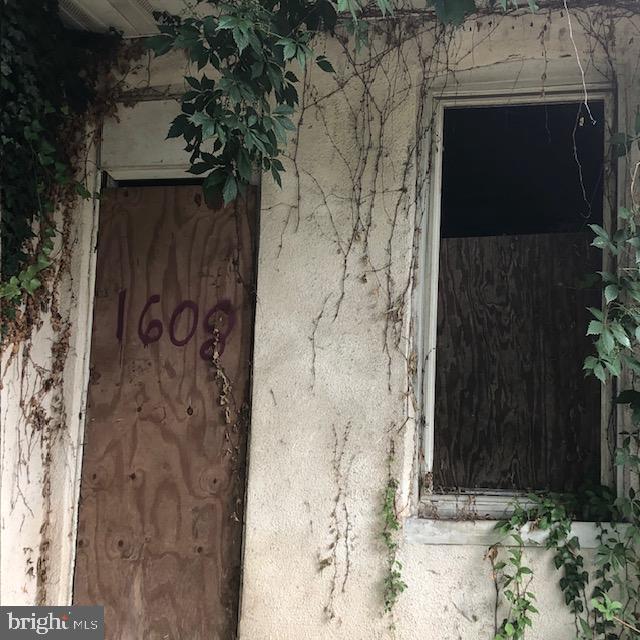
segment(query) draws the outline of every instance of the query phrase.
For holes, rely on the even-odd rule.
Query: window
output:
[[[608,475],[602,464],[603,418],[607,405],[599,383],[582,372],[583,359],[592,352],[592,342],[585,334],[590,315],[586,307],[600,307],[601,289],[588,276],[603,269],[601,252],[590,245],[593,235],[588,224],[607,225],[603,209],[605,182],[604,160],[606,105],[603,95],[589,102],[589,110],[573,96],[501,104],[496,100],[442,100],[438,110],[439,141],[433,190],[429,245],[427,359],[425,397],[427,432],[425,454],[430,492],[446,503],[446,495],[490,496],[503,509],[512,494],[536,490],[569,491],[599,484]]]

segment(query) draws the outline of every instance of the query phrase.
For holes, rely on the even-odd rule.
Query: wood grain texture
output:
[[[588,233],[560,233],[513,236],[454,238],[442,239],[439,277],[434,462],[434,488],[441,491],[461,488],[574,490],[587,481],[600,482],[600,393],[598,381],[584,376],[582,363],[593,347],[585,334],[589,316],[586,306],[600,306],[599,292],[579,287],[586,275],[601,269],[601,252],[591,247]]]
[[[108,640],[228,640],[235,639],[239,590],[253,311],[255,191],[249,191],[245,200],[215,211],[206,206],[198,186],[117,188],[102,194],[90,380],[83,464],[74,593],[75,604],[104,604]],[[219,368],[212,368],[210,343],[214,327],[226,340],[218,342]]]

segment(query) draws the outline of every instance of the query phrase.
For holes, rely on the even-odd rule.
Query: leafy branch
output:
[[[357,47],[367,44],[367,23],[361,19],[366,4],[358,0],[308,0],[268,1],[241,0],[221,4],[216,0],[200,0],[215,7],[213,15],[183,18],[163,12],[154,14],[161,32],[147,40],[147,46],[158,56],[177,50],[184,52],[199,74],[184,77],[188,88],[182,99],[182,113],[172,121],[167,138],[184,138],[191,163],[190,173],[204,176],[204,192],[207,199],[214,200],[221,195],[227,204],[251,181],[254,172],[267,171],[279,186],[284,167],[280,158],[286,146],[288,135],[297,130],[292,118],[298,101],[299,72],[303,73],[313,61],[322,71],[333,73],[333,66],[326,56],[317,54],[311,45],[318,33],[334,35],[339,13],[347,16],[347,28],[355,37]],[[440,21],[458,24],[476,8],[475,0],[430,0]],[[383,16],[394,11],[390,0],[375,0]],[[507,0],[498,0],[498,5],[507,10]]]
[[[401,593],[406,589],[407,585],[402,579],[402,565],[397,559],[398,544],[396,538],[401,524],[396,514],[395,501],[398,484],[395,479],[389,477],[384,493],[382,510],[383,524],[382,537],[387,553],[387,572],[384,579],[384,612],[391,613]]]
[[[182,112],[172,123],[167,137],[183,137],[191,159],[191,174],[205,175],[204,194],[209,200],[221,194],[225,202],[233,200],[258,170],[268,171],[279,185],[284,167],[279,157],[286,145],[289,133],[296,130],[292,117],[298,98],[298,77],[290,67],[294,63],[303,71],[312,60],[324,71],[332,73],[333,67],[324,55],[316,55],[310,45],[314,34],[323,31],[333,32],[337,19],[336,8],[327,0],[312,2],[299,0],[283,3],[240,0],[236,3],[219,5],[217,14],[199,18],[191,17],[184,19],[166,14],[156,14],[160,32],[146,43],[158,56],[173,50],[183,50],[200,73],[199,77],[189,76],[185,78],[189,87],[182,100]]]
[[[492,565],[497,584],[501,584],[504,596],[509,604],[509,611],[495,635],[493,640],[504,640],[511,638],[518,640],[524,638],[527,628],[533,626],[531,614],[539,613],[534,604],[535,596],[530,588],[532,577],[532,570],[523,563],[523,545],[522,540],[515,532],[512,536],[517,545],[508,547],[508,557],[506,561],[501,561]]]

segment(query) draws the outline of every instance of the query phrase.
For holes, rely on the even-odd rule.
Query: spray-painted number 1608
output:
[[[214,340],[212,334],[214,329],[218,329],[217,345],[220,356],[224,351],[226,340],[233,328],[236,320],[231,301],[227,299],[219,301],[205,313],[202,323],[203,330],[209,336],[200,347],[200,356],[207,361],[211,359]],[[184,300],[175,307],[172,313],[167,327],[169,339],[174,346],[181,347],[187,345],[196,333],[199,317],[199,308],[197,303],[191,300]],[[164,332],[163,322],[157,318],[151,319],[152,306],[159,303],[162,298],[158,293],[149,297],[142,309],[139,318],[137,329],[138,337],[145,347],[161,338]],[[125,307],[127,290],[123,289],[119,292],[118,303],[116,337],[121,342],[124,330]],[[181,336],[176,335],[176,327],[185,312],[189,315],[188,330]]]

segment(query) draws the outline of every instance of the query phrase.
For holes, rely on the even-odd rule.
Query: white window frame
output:
[[[458,493],[433,494],[432,473],[434,456],[435,412],[435,395],[438,280],[440,245],[443,122],[445,109],[456,106],[507,106],[583,102],[586,89],[589,100],[604,100],[605,122],[604,130],[605,161],[611,133],[615,130],[617,102],[613,83],[602,77],[591,78],[587,75],[583,83],[574,59],[554,61],[532,61],[495,65],[435,81],[429,94],[422,125],[429,135],[425,137],[423,157],[428,158],[428,166],[421,169],[427,177],[424,208],[426,212],[422,237],[422,289],[419,294],[418,339],[421,348],[418,386],[422,409],[422,440],[418,455],[419,495],[418,516],[430,518],[483,519],[501,518],[508,513],[515,497],[521,496],[519,502],[526,502],[526,492],[498,490],[470,490]],[[612,452],[619,439],[616,429],[616,409],[612,402],[613,383],[606,383],[601,389],[601,482],[621,490],[622,479],[613,464]],[[604,228],[611,228],[616,199],[616,179],[605,163],[603,218]],[[616,267],[605,255],[603,269],[611,270]]]

